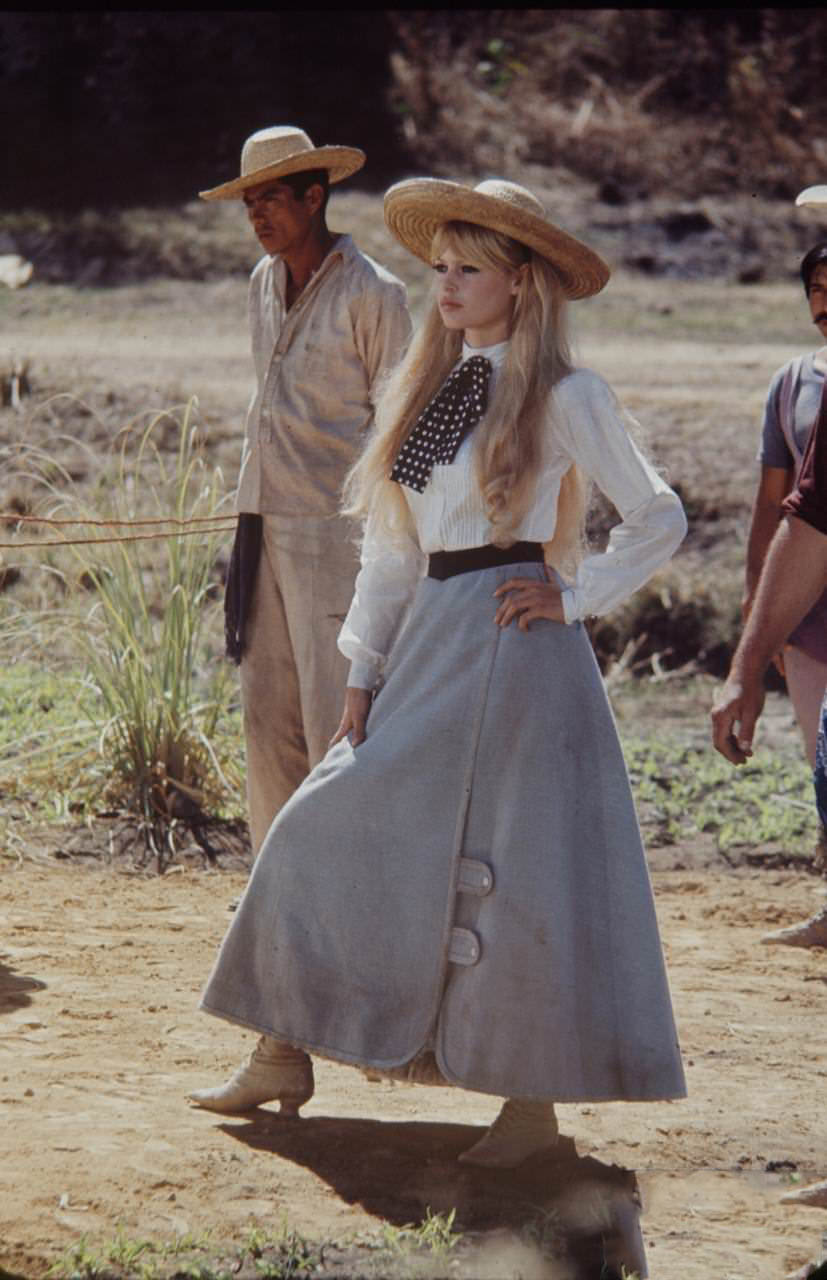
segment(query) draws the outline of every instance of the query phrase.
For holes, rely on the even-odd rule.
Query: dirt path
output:
[[[225,1120],[187,1107],[186,1091],[225,1077],[253,1040],[196,1011],[198,994],[229,919],[226,908],[243,885],[243,874],[174,870],[164,880],[31,858],[32,831],[23,828],[27,861],[0,860],[0,1269],[35,1278],[78,1240],[110,1241],[117,1232],[160,1240],[212,1231],[216,1242],[239,1242],[253,1224],[277,1231],[284,1219],[308,1236],[337,1238],[458,1208],[457,1226],[484,1231],[495,1222],[494,1203],[514,1194],[513,1176],[488,1185],[489,1198],[454,1156],[496,1112],[495,1100],[455,1091],[371,1084],[354,1071],[322,1063],[305,1120],[287,1127],[266,1107],[253,1119]],[[817,1253],[827,1212],[779,1203],[791,1173],[766,1170],[774,1164],[795,1164],[803,1181],[827,1175],[827,1123],[825,1117],[827,953],[760,946],[763,930],[808,915],[823,892],[817,879],[793,873],[699,871],[659,870],[653,875],[690,1088],[690,1099],[674,1105],[561,1106],[561,1126],[583,1156],[636,1170],[644,1199],[643,1230],[653,1280],[776,1280]],[[769,376],[781,361],[813,342],[799,296],[792,286],[729,287],[619,278],[593,311],[578,311],[581,359],[609,377],[687,493],[705,495],[718,470],[722,423],[727,432],[729,504],[751,501],[758,416]],[[197,390],[217,459],[235,476],[250,376],[243,280],[200,285],[157,282],[111,291],[34,288],[3,298],[17,352],[31,358],[36,400],[65,389],[97,405],[109,389],[122,398],[98,428],[41,408],[31,421],[6,410],[7,438],[45,445],[62,429],[103,448],[114,417],[183,401]],[[704,567],[743,555],[742,540],[712,524],[713,544],[703,544]],[[509,1274],[497,1254],[488,1271],[495,1280]],[[372,249],[366,212],[356,240]],[[370,225],[382,225],[374,201]],[[410,279],[415,303],[423,286]]]
[[[308,1236],[341,1239],[386,1221],[397,1225],[458,1206],[460,1224],[472,1220],[468,1178],[452,1160],[475,1126],[491,1120],[494,1100],[458,1091],[369,1083],[354,1071],[322,1062],[305,1121],[288,1127],[265,1108],[253,1119],[226,1120],[186,1107],[186,1090],[218,1079],[236,1064],[252,1038],[196,1012],[197,996],[227,922],[227,905],[244,883],[239,874],[180,870],[160,880],[96,868],[20,863],[0,880],[0,1263],[12,1272],[35,1277],[77,1239],[110,1240],[120,1224],[127,1236],[163,1239],[212,1230],[217,1241],[239,1241],[252,1224],[276,1230],[284,1219]],[[827,952],[759,946],[761,931],[810,913],[822,892],[817,879],[790,872],[671,872],[654,876],[691,1096],[681,1104],[561,1106],[561,1129],[576,1140],[579,1154],[636,1169],[644,1201],[643,1229],[651,1274],[657,1280],[773,1280],[815,1255],[827,1214],[778,1203],[790,1174],[764,1171],[771,1162],[791,1161],[806,1181],[824,1173],[825,1132],[823,1030],[827,1008]],[[425,1134],[428,1159],[410,1159]]]

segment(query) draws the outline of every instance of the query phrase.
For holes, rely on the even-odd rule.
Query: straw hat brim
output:
[[[359,149],[340,146],[324,146],[307,150],[301,150],[276,162],[262,167],[236,179],[199,193],[200,198],[207,200],[233,199],[241,197],[245,190],[260,183],[307,170],[328,169],[330,185],[345,180],[364,166],[366,158],[365,153]]]
[[[823,206],[827,204],[827,184],[820,184],[809,187],[801,192],[797,197],[795,202],[796,206],[807,207]]]
[[[431,247],[434,235],[440,225],[450,221],[470,222],[500,232],[526,245],[548,260],[558,274],[567,297],[574,300],[594,295],[604,287],[610,276],[610,269],[600,256],[579,240],[546,219],[504,199],[479,192],[457,183],[445,180],[423,178],[408,180],[394,185],[386,194],[384,204],[385,220],[390,230],[406,248],[427,263],[431,263]]]

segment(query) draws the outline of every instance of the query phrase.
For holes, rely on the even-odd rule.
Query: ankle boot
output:
[[[277,1100],[281,1103],[279,1114],[286,1117],[297,1117],[300,1107],[312,1097],[314,1086],[312,1063],[310,1057],[303,1051],[268,1036],[262,1036],[248,1059],[224,1085],[196,1091],[188,1095],[189,1099],[199,1107],[224,1114],[238,1114],[249,1110],[265,1102]]]
[[[553,1148],[558,1142],[558,1126],[552,1102],[507,1099],[504,1103],[497,1118],[478,1142],[458,1157],[460,1162],[489,1167],[514,1168],[531,1156]]]
[[[776,944],[804,947],[827,947],[827,906],[811,917],[798,923],[764,935],[761,939],[762,943],[771,945]]]

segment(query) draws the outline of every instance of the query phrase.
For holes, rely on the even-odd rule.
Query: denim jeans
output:
[[[823,827],[827,832],[827,696],[826,694],[821,706],[820,725],[816,748],[816,761],[813,775],[814,779],[816,803],[819,815]]]

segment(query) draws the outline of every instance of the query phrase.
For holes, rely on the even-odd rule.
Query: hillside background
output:
[[[476,179],[497,173],[532,185],[566,226],[588,233],[613,263],[644,274],[752,280],[788,277],[818,227],[791,207],[796,191],[827,176],[827,22],[823,9],[356,10],[345,11],[7,12],[0,14],[0,113],[7,122],[0,250],[29,256],[42,278],[75,280],[92,259],[91,282],[114,283],[155,274],[195,279],[248,270],[248,259],[226,246],[183,246],[160,254],[124,231],[120,214],[132,208],[186,208],[187,231],[209,235],[226,213],[191,204],[197,192],[235,174],[243,138],[263,124],[291,121],[304,126],[315,141],[357,144],[368,152],[368,165],[355,181],[360,190],[375,191],[413,173]]]

